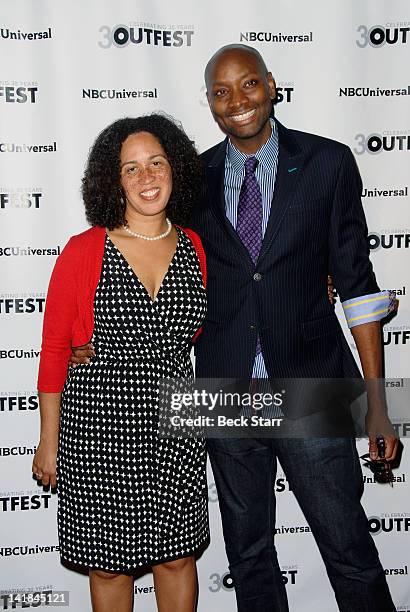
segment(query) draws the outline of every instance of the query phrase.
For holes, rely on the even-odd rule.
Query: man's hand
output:
[[[371,460],[380,460],[393,461],[396,457],[399,441],[396,433],[389,419],[385,393],[384,380],[381,376],[382,368],[381,333],[379,320],[355,326],[351,329],[359,354],[365,379],[367,394],[367,403],[366,428],[369,438],[369,454]],[[385,458],[379,457],[376,440],[377,436],[383,437],[385,442]]]
[[[367,397],[367,402],[368,408],[365,421],[369,440],[369,451],[370,459],[374,461],[382,460],[391,461],[395,459],[398,447],[399,441],[398,437],[389,418],[387,404],[385,394],[384,379],[366,379]],[[379,456],[377,445],[377,438],[381,436],[384,440],[384,457]]]
[[[72,353],[70,357],[69,363],[69,367],[75,367],[80,364],[86,364],[90,363],[90,358],[95,356],[94,348],[92,344],[88,342],[88,344],[82,346],[76,347],[72,347]]]
[[[386,413],[379,411],[374,411],[370,408],[366,417],[366,428],[369,440],[369,454],[372,461],[384,460],[389,462],[393,461],[396,457],[399,443],[399,439]],[[384,457],[380,457],[378,453],[377,442],[377,437],[383,436],[385,448]]]

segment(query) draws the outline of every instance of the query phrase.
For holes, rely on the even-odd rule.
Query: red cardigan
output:
[[[51,276],[48,290],[44,317],[42,341],[38,380],[38,390],[42,392],[62,392],[66,378],[69,359],[72,351],[71,347],[87,344],[91,339],[94,327],[94,297],[101,273],[106,231],[103,227],[92,227],[81,234],[71,237],[57,260]],[[189,236],[198,254],[204,284],[206,288],[206,263],[204,251],[199,236],[190,229],[182,230]],[[192,340],[195,341],[201,330],[199,329]]]

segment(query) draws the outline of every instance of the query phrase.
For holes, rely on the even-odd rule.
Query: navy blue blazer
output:
[[[208,310],[202,333],[195,348],[197,377],[250,378],[252,370],[258,333],[269,377],[289,378],[298,377],[359,377],[359,372],[327,294],[327,275],[331,273],[341,301],[379,291],[369,258],[366,223],[361,201],[362,183],[353,155],[348,147],[333,140],[286,128],[278,122],[279,154],[277,175],[270,215],[258,262],[254,267],[248,253],[225,214],[224,189],[225,140],[202,154],[205,176],[202,198],[195,210],[190,225],[201,236],[207,257],[208,279]]]

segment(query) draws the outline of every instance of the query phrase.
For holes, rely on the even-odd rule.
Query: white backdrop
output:
[[[203,69],[209,56],[223,44],[241,42],[258,47],[275,77],[283,99],[275,109],[284,125],[341,140],[353,149],[364,181],[363,200],[368,221],[373,260],[381,288],[397,289],[401,298],[399,315],[384,329],[387,377],[398,380],[408,375],[410,334],[408,251],[410,244],[409,214],[410,84],[408,73],[410,38],[410,13],[402,0],[318,0],[308,3],[303,0],[245,2],[241,0],[195,2],[184,0],[101,1],[2,0],[0,7],[0,415],[0,608],[11,609],[9,595],[14,589],[70,591],[70,611],[90,611],[87,578],[60,566],[56,528],[56,497],[37,487],[31,476],[31,462],[38,436],[39,415],[35,389],[45,291],[55,258],[69,236],[86,228],[79,188],[88,149],[99,131],[116,118],[163,109],[180,120],[201,151],[222,139],[207,107],[203,84]],[[333,611],[337,609],[315,544],[283,474],[279,473],[276,485],[278,500],[277,545],[292,610],[299,612]],[[410,610],[409,554],[410,504],[408,490],[410,460],[405,453],[393,488],[370,482],[365,483],[364,504],[398,610]],[[200,609],[230,612],[236,608],[224,550],[215,487],[209,472],[209,491],[212,543],[199,561]],[[135,581],[135,610],[155,611],[151,572]],[[358,441],[360,453],[366,450],[366,441]]]

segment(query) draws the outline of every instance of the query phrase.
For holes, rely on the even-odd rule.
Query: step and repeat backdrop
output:
[[[207,106],[203,77],[204,66],[214,51],[224,44],[243,42],[260,50],[278,85],[276,115],[285,125],[345,142],[354,151],[363,179],[363,201],[368,221],[371,255],[381,288],[396,290],[401,302],[399,312],[384,328],[386,378],[399,392],[408,393],[410,330],[409,290],[410,206],[410,81],[408,69],[410,44],[410,10],[401,0],[318,0],[308,3],[303,0],[246,2],[242,0],[195,2],[184,0],[98,1],[61,3],[49,0],[2,0],[0,8],[0,519],[0,609],[15,609],[11,594],[21,591],[68,591],[70,611],[89,612],[88,578],[60,565],[56,524],[56,495],[37,486],[31,475],[31,463],[38,439],[39,415],[36,382],[43,312],[49,276],[58,254],[70,236],[87,228],[80,195],[80,183],[89,147],[102,128],[115,119],[163,110],[180,120],[200,152],[222,139]],[[363,502],[398,611],[410,611],[410,462],[405,436],[410,434],[410,419],[404,415],[395,425],[403,437],[404,453],[393,486],[377,484],[365,466]],[[336,611],[337,607],[312,535],[280,467],[275,486],[278,503],[276,541],[291,608],[297,612]],[[209,469],[209,501],[212,541],[198,562],[200,590],[199,611],[235,611],[235,598],[224,549],[215,485]],[[156,610],[152,573],[148,570],[135,581],[135,610]],[[366,452],[366,440],[357,440],[360,454]]]

